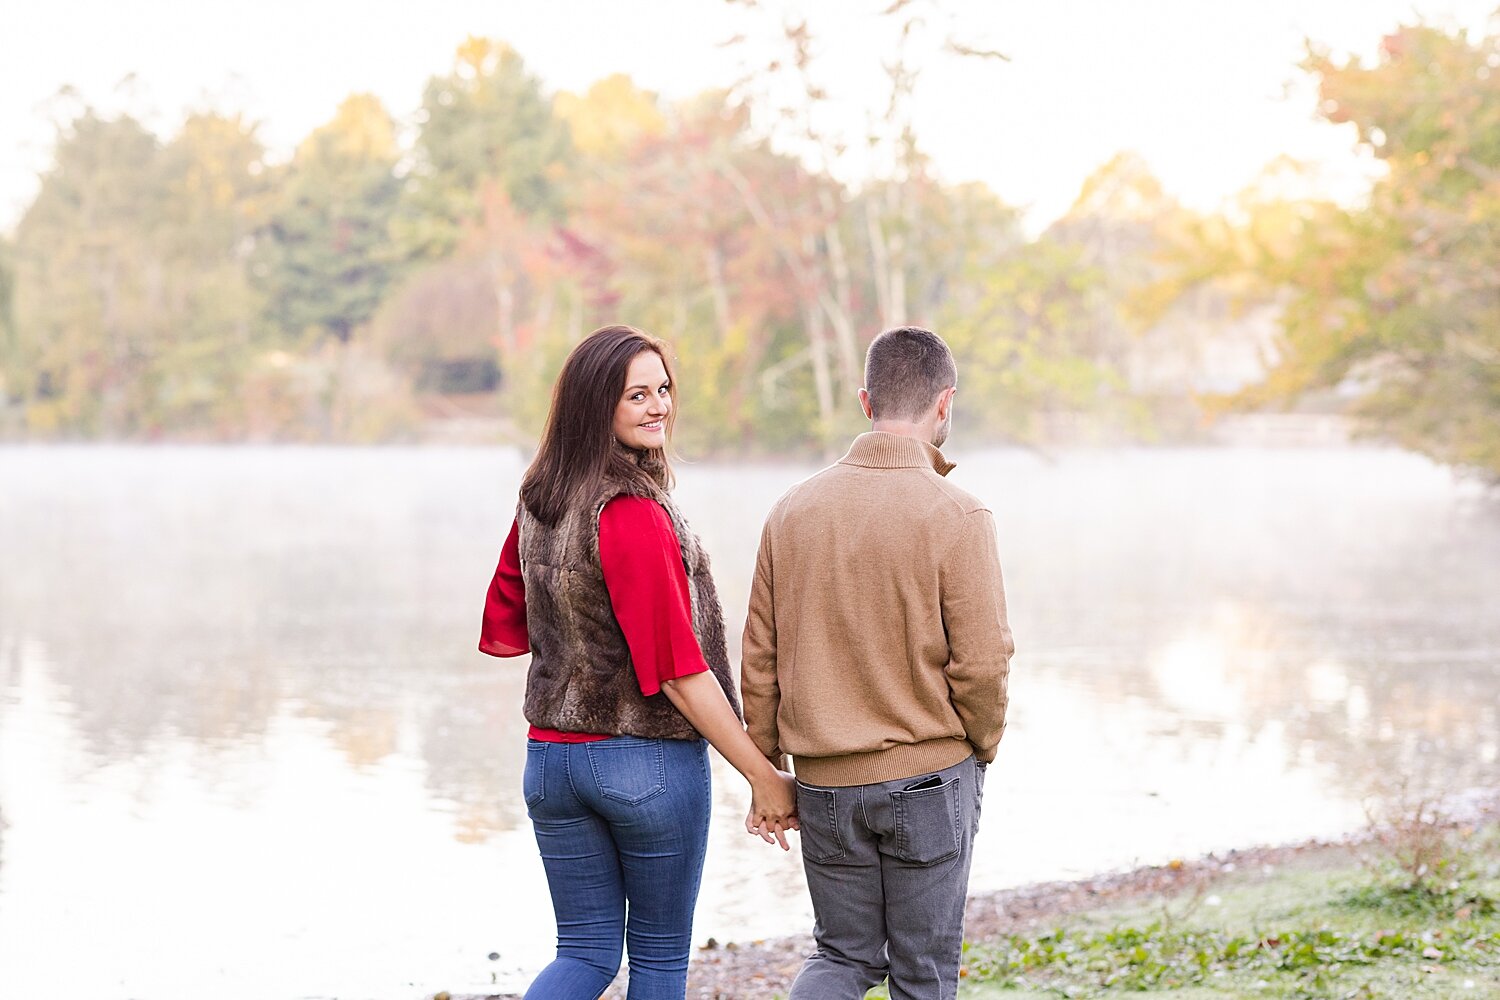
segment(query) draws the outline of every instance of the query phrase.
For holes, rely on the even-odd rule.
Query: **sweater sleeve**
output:
[[[709,670],[692,627],[690,592],[680,546],[670,520],[662,506],[649,498],[621,495],[604,505],[599,524],[599,550],[601,566],[613,610],[627,643],[643,696],[657,695],[664,681]]]
[[[786,758],[779,744],[778,716],[780,700],[777,666],[772,552],[769,525],[763,530],[756,561],[742,646],[741,681],[741,696],[747,731],[759,750],[779,769],[785,769]]]
[[[1006,724],[1009,662],[1015,648],[1009,626],[992,514],[982,509],[967,514],[962,534],[948,550],[941,571],[941,608],[950,651],[947,677],[951,700],[980,762],[993,761]]]
[[[502,548],[498,565],[487,592],[479,645],[480,651],[499,657],[517,656],[529,652],[529,635],[527,629],[525,590],[519,555],[518,524],[514,522]]]

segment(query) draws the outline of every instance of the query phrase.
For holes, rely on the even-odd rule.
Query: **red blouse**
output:
[[[612,608],[626,640],[642,695],[656,695],[664,681],[709,670],[692,628],[689,589],[679,543],[670,519],[661,505],[648,498],[624,495],[612,499],[601,511],[599,526],[600,561]],[[519,557],[518,526],[513,523],[487,594],[479,650],[494,656],[516,656],[530,651],[526,619],[525,592]],[[529,738],[551,742],[584,742],[608,738],[612,735],[563,732],[530,727]]]

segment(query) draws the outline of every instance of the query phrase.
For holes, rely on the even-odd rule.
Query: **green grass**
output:
[[[1396,872],[1367,870],[1351,860],[1334,867],[1293,868],[1267,877],[1238,875],[1219,878],[1200,892],[1150,904],[1136,903],[1075,915],[1042,932],[967,943],[961,1000],[1019,1000],[1025,998],[1160,996],[1180,1000],[1221,1000],[1232,997],[1318,1000],[1440,1000],[1500,998],[1500,835],[1492,828],[1456,846],[1442,879],[1415,889],[1405,885]],[[879,989],[870,998],[888,996]]]

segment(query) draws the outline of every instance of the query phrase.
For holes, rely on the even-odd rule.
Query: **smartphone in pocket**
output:
[[[938,775],[931,775],[931,776],[908,785],[904,786],[903,791],[915,791],[939,787],[942,784],[941,779]]]

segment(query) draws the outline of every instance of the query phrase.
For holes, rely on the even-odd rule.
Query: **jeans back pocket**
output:
[[[800,846],[805,861],[817,864],[833,863],[844,858],[846,849],[838,828],[836,805],[836,794],[833,789],[815,788],[797,782],[797,807],[800,831]]]
[[[959,797],[961,778],[955,777],[933,788],[890,792],[894,814],[895,854],[900,860],[919,865],[932,865],[955,857],[961,849],[961,803]]]
[[[595,782],[601,795],[606,798],[631,805],[638,804],[667,790],[663,746],[660,740],[626,737],[616,737],[611,739],[583,744]]]
[[[528,741],[525,765],[523,773],[523,798],[528,809],[533,808],[545,799],[545,775],[547,750],[548,746],[544,741]]]

